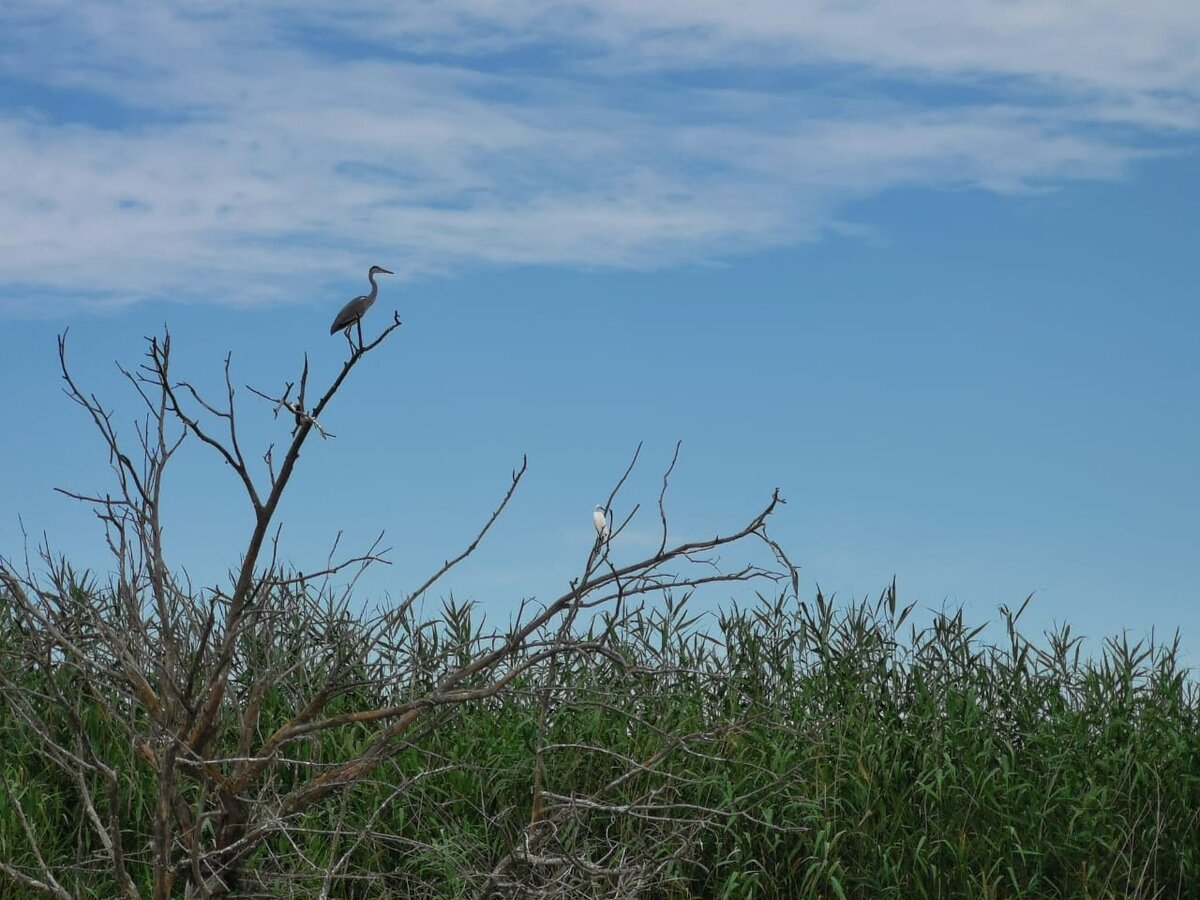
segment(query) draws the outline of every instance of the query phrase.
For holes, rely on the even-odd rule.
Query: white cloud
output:
[[[29,104],[0,111],[0,268],[20,290],[0,290],[0,312],[21,312],[23,289],[34,289],[61,309],[72,303],[114,304],[161,296],[235,303],[281,302],[315,296],[329,279],[378,260],[411,274],[490,264],[646,267],[700,261],[813,238],[840,223],[846,203],[898,185],[1014,191],[1122,174],[1132,159],[1200,130],[1200,24],[1188,0],[1033,2],[1026,0],[823,3],[760,0],[734,5],[708,0],[575,3],[472,0],[402,4],[355,0],[315,12],[308,3],[193,3],[187,11],[127,2],[76,4],[14,1],[0,9],[0,77],[34,89]]]

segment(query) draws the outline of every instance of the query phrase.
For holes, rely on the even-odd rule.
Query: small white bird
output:
[[[593,514],[593,522],[599,538],[605,541],[609,536],[609,527],[604,506],[600,505],[596,505]]]

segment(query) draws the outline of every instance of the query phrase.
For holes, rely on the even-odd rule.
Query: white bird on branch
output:
[[[610,534],[609,524],[606,515],[604,506],[600,505],[596,505],[593,514],[593,522],[597,532],[599,540],[607,540]]]

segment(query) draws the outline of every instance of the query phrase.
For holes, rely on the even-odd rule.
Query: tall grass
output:
[[[725,898],[1200,897],[1200,694],[1178,659],[1178,643],[1131,642],[1119,637],[1087,649],[1066,627],[1029,641],[1019,630],[1021,610],[1003,610],[993,630],[966,622],[961,612],[936,614],[928,625],[915,627],[892,586],[875,601],[837,604],[820,595],[805,603],[764,597],[704,618],[683,599],[626,618],[610,636],[612,653],[560,659],[547,720],[544,785],[549,797],[604,795],[606,806],[562,826],[558,841],[584,857],[603,837],[611,865],[613,845],[661,854],[668,874],[656,896]],[[311,812],[306,846],[270,846],[257,856],[247,894],[315,896],[328,861],[347,853],[350,875],[334,896],[463,897],[476,892],[487,874],[528,832],[543,671],[533,669],[504,695],[439,714],[452,719],[412,740],[375,779]],[[36,733],[0,707],[0,765],[9,791],[0,792],[0,860],[36,869],[35,846],[49,864],[86,869],[69,884],[84,897],[114,896],[91,830],[80,819],[78,789],[35,752]],[[136,753],[82,696],[88,736],[122,776],[115,802],[137,826],[124,835],[135,875],[146,887],[151,797]],[[471,656],[483,630],[469,607],[451,605],[427,622],[413,623],[413,649],[434,673]],[[350,726],[296,747],[297,767],[336,760],[367,735]],[[632,759],[644,766],[606,792]],[[364,691],[407,691],[409,686],[366,685]],[[0,650],[15,636],[5,615]],[[0,875],[0,896],[19,895]],[[21,796],[26,823],[15,812],[13,794]],[[28,691],[46,690],[29,674]],[[262,728],[272,727],[268,697]]]

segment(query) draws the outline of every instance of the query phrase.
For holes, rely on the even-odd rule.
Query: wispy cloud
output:
[[[0,212],[0,313],[26,313],[29,294],[58,310],[74,304],[118,304],[162,296],[233,303],[284,302],[315,295],[331,274],[383,260],[410,274],[496,264],[645,267],[705,261],[816,237],[843,224],[847,203],[899,185],[1019,191],[1081,178],[1117,178],[1135,158],[1200,132],[1200,21],[1188,0],[1034,2],[1030,0],[831,3],[761,0],[734,5],[706,0],[561,2],[454,0],[432,4],[350,0],[322,11],[282,0],[253,5],[211,2],[180,9],[124,2],[76,4],[12,0],[0,12]]]

